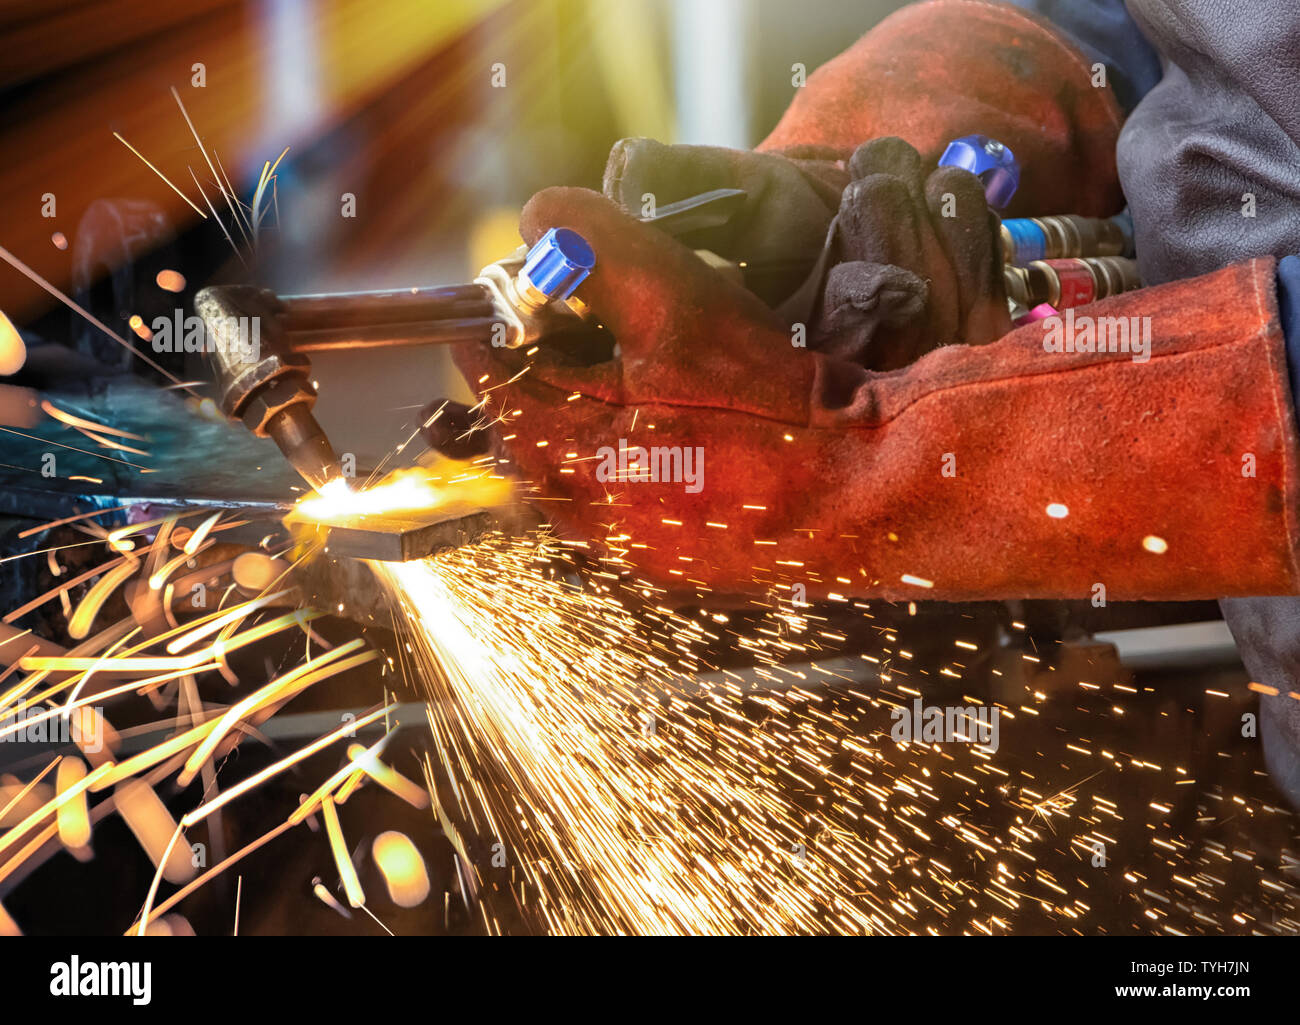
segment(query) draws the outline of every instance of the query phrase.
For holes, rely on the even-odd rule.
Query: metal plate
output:
[[[492,515],[485,511],[443,511],[426,518],[412,513],[383,516],[372,515],[347,521],[325,522],[317,524],[326,531],[326,552],[335,557],[400,562],[424,558],[440,550],[471,543],[485,533],[492,524]]]

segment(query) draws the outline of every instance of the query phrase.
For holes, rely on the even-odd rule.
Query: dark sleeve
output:
[[[1279,261],[1277,274],[1279,314],[1285,339],[1293,406],[1297,405],[1297,398],[1300,394],[1300,257],[1291,254]]]
[[[1091,61],[1105,63],[1109,81],[1125,113],[1131,112],[1138,102],[1163,76],[1159,57],[1132,19],[1122,0],[1010,0],[1012,5],[1036,14],[1052,23],[1078,46]]]

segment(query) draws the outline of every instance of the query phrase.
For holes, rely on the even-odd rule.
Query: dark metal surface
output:
[[[432,516],[406,512],[382,516],[372,516],[319,524],[326,532],[326,550],[331,556],[382,561],[406,561],[423,558],[444,549],[471,543],[486,532],[492,524],[492,515],[485,511],[461,511],[455,512],[442,511]]]
[[[146,457],[98,446],[75,429],[47,416],[20,436],[0,432],[0,512],[35,520],[52,519],[91,509],[150,503],[170,507],[238,508],[278,517],[305,489],[270,440],[256,439],[240,425],[200,414],[196,403],[179,390],[164,390],[136,377],[123,375],[45,391],[41,394],[58,408],[97,423],[129,431],[147,440],[128,443],[149,453]],[[44,454],[54,455],[55,475],[42,476]]]

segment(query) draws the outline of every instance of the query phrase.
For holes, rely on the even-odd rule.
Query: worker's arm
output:
[[[906,598],[1086,597],[1175,599],[1293,591],[1297,588],[1297,430],[1291,411],[1271,261],[1248,262],[1202,278],[1118,297],[1088,308],[1132,332],[1128,352],[1059,351],[1042,322],[1022,327],[985,346],[943,346],[902,370],[880,374],[806,348],[756,297],[704,266],[690,250],[586,190],[555,189],[533,197],[520,228],[530,242],[552,226],[572,227],[591,242],[599,257],[582,293],[620,347],[582,360],[545,346],[534,357],[484,346],[463,347],[456,355],[468,380],[479,382],[490,414],[505,418],[503,455],[515,473],[541,490],[549,516],[568,534],[661,585],[716,595],[802,585],[808,593]]]

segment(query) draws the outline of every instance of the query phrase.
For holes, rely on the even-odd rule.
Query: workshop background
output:
[[[560,182],[598,187],[610,144],[626,136],[749,147],[767,134],[791,99],[793,65],[817,68],[902,3],[893,0],[169,0],[7,0],[0,13],[0,244],[107,324],[127,335],[133,313],[148,322],[178,304],[155,286],[160,269],[184,272],[183,301],[208,284],[252,281],[282,294],[462,283],[518,245],[517,212],[536,190]],[[1268,829],[1253,841],[1261,859],[1286,860],[1297,831],[1252,742],[1238,735],[1239,716],[1257,707],[1216,604],[1016,602],[885,609],[878,627],[847,626],[841,654],[854,659],[892,630],[917,666],[940,667],[952,654],[953,636],[973,637],[988,656],[976,669],[999,699],[1073,686],[1082,677],[1123,680],[1133,701],[1119,712],[1105,695],[1070,697],[1040,725],[1056,741],[1090,731],[1100,749],[1127,727],[1127,738],[1111,744],[1122,756],[1191,766],[1191,775],[1246,795]],[[433,398],[469,394],[441,347],[320,353],[313,358],[320,424],[369,467],[388,455]],[[131,373],[128,358],[26,276],[0,264],[0,309],[20,332],[28,354],[21,384],[34,389],[71,374]],[[190,187],[191,170],[210,181],[186,114],[238,195],[250,201],[261,173],[284,152],[257,242],[243,265],[213,220],[205,220],[162,179]],[[79,905],[66,860],[40,870],[8,903],[24,922],[50,911],[53,931],[120,931],[120,907]],[[308,891],[323,860],[313,847],[242,881],[262,889],[261,916],[247,931],[280,932],[343,929],[329,911],[306,920],[276,892]],[[100,881],[138,898],[153,872],[143,861],[126,871],[100,858]],[[212,904],[191,914],[199,930],[220,922],[236,896],[225,881]],[[1166,816],[1181,828],[1211,822],[1188,792],[1188,806]],[[10,607],[29,596],[2,565],[0,589]],[[393,824],[417,836],[428,816],[406,811]],[[324,710],[347,707],[356,697],[343,691],[320,696]],[[1113,931],[1132,931],[1126,904],[1116,895]],[[1035,773],[1041,749],[1027,741],[1016,756]],[[7,439],[0,463],[31,459]],[[1149,826],[1134,818],[1125,834],[1144,844]],[[111,823],[103,849],[125,831]],[[479,928],[470,914],[453,927]]]

